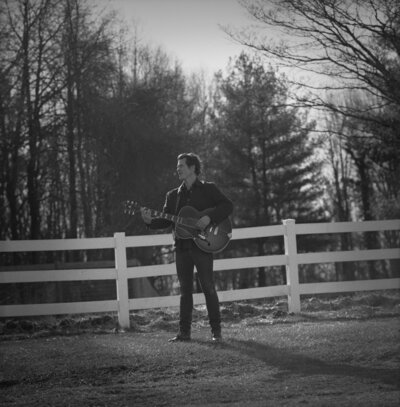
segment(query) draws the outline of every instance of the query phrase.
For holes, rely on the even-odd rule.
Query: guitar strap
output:
[[[178,215],[178,210],[181,198],[181,189],[179,188],[177,192],[177,197],[175,209],[175,215]]]
[[[178,215],[178,211],[181,198],[181,187],[179,187],[177,191],[177,196],[175,210],[175,215]],[[176,235],[175,230],[176,229],[172,228],[172,232],[174,241],[176,240]]]

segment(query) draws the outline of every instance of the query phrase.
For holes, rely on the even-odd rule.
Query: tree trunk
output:
[[[78,221],[77,206],[76,179],[75,139],[74,118],[75,111],[74,100],[74,80],[73,53],[76,52],[76,43],[74,40],[74,33],[71,6],[68,0],[66,6],[67,32],[67,40],[66,61],[67,73],[66,71],[67,91],[66,111],[67,119],[67,149],[69,168],[69,192],[70,214],[69,213],[70,222],[68,236],[70,238],[77,238]]]
[[[363,217],[365,221],[371,220],[373,219],[371,203],[372,192],[371,181],[369,175],[368,167],[365,154],[363,154],[360,158],[356,160],[356,164],[358,171],[360,179],[360,188],[362,205]],[[377,249],[379,245],[377,239],[376,232],[365,232],[365,245],[367,250],[373,249]],[[378,274],[378,266],[377,262],[368,262],[367,268],[369,277],[371,279],[377,278]]]
[[[30,49],[29,45],[30,41],[30,22],[28,16],[29,12],[28,7],[28,3],[24,3],[24,30],[22,42],[23,56],[23,61],[22,84],[24,91],[28,128],[28,137],[29,157],[27,167],[27,173],[28,203],[30,211],[30,239],[38,239],[40,236],[40,219],[39,196],[37,177],[38,176],[39,158],[38,146],[40,138],[40,125],[35,111],[32,105],[30,82]]]

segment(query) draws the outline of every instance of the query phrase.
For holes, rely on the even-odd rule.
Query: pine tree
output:
[[[279,77],[273,69],[266,69],[259,59],[251,58],[242,52],[225,79],[221,73],[217,77],[213,116],[213,162],[219,166],[214,178],[219,174],[223,178],[219,181],[226,187],[235,203],[234,221],[237,226],[256,226],[278,224],[284,219],[293,218],[299,223],[322,220],[322,207],[317,203],[322,193],[320,178],[320,165],[315,157],[315,145],[309,135],[315,123],[307,122],[307,118],[289,104],[289,90],[283,77]],[[258,286],[280,283],[285,283],[285,273],[283,268],[265,274],[264,267],[252,272],[247,270],[239,274],[238,287],[245,288],[253,285],[256,279]],[[284,252],[283,240],[279,238],[269,239],[257,239],[248,245],[237,248],[244,255],[256,252],[261,255]],[[317,245],[315,240],[302,243],[304,249],[311,243],[314,249]]]
[[[314,221],[321,218],[321,210],[318,204],[318,200],[322,192],[319,188],[320,165],[315,156],[315,145],[310,136],[314,123],[307,122],[307,118],[289,104],[288,97],[289,90],[283,77],[279,77],[273,69],[265,69],[260,60],[241,53],[226,79],[220,74],[217,80],[219,85],[215,96],[214,135],[214,152],[224,164],[222,177],[229,177],[228,185],[239,207],[237,223],[248,226],[278,223],[284,218],[294,218],[298,222]]]

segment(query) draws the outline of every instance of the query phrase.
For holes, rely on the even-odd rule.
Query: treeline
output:
[[[217,72],[211,84],[200,75],[187,76],[182,70],[178,61],[173,60],[162,50],[139,44],[137,38],[130,39],[113,14],[98,13],[91,2],[80,0],[12,0],[0,3],[0,141],[1,145],[0,192],[0,239],[72,238],[110,236],[117,230],[136,235],[145,231],[139,218],[128,218],[123,209],[124,200],[135,200],[149,207],[160,208],[166,191],[176,184],[175,166],[177,154],[186,151],[196,151],[204,160],[206,178],[216,181],[235,203],[233,222],[236,227],[277,224],[286,218],[294,218],[298,223],[305,222],[386,219],[399,218],[399,102],[383,96],[372,85],[375,99],[385,101],[366,117],[359,114],[361,102],[365,104],[363,111],[368,111],[367,99],[346,99],[346,114],[333,102],[325,109],[323,131],[320,124],[309,118],[310,108],[319,106],[311,97],[300,104],[293,101],[294,87],[283,74],[265,63],[265,59],[243,53],[228,64],[225,72]],[[371,248],[398,244],[398,234],[367,234],[363,237],[346,235],[326,240],[310,238],[299,243],[300,250]],[[4,263],[100,260],[108,256],[100,253],[37,253],[29,257],[23,254],[1,257]],[[267,274],[262,270],[232,273],[220,285],[238,287],[271,284],[285,277],[282,270]],[[376,277],[394,272],[386,263],[370,265],[336,265],[334,278]],[[283,252],[283,241],[266,239],[244,245],[232,244],[229,250],[236,255]],[[398,76],[399,51],[386,41],[376,56],[391,66],[393,94],[400,91]],[[164,254],[148,249],[130,253],[141,262],[163,261]],[[318,279],[322,269],[304,269],[304,279]],[[394,23],[393,36],[399,41],[399,23]],[[167,289],[172,288],[164,282],[157,282]],[[377,43],[377,32],[371,43]]]
[[[302,73],[290,81],[292,88],[301,90],[290,94],[297,105],[317,112],[317,128],[325,162],[324,182],[319,186],[325,188],[324,207],[330,220],[345,221],[400,218],[400,87],[400,3],[395,0],[371,0],[367,2],[348,0],[321,1],[307,0],[264,0],[255,2],[250,0],[242,3],[263,30],[229,31],[235,39],[257,51],[280,66],[300,69]],[[399,232],[380,234],[366,232],[361,238],[347,234],[341,235],[336,248],[342,250],[351,250],[361,246],[372,250],[383,244],[387,247],[399,247]],[[359,274],[352,264],[345,263],[336,265],[337,274],[352,279]],[[376,262],[370,262],[362,268],[373,278],[386,272]],[[283,41],[276,41],[276,37],[265,35],[271,30]],[[392,270],[399,270],[398,264],[392,264]]]
[[[177,64],[173,64],[162,51],[136,47],[129,52],[124,38],[117,32],[111,16],[96,18],[83,1],[14,1],[2,5],[1,132],[2,169],[1,174],[2,210],[1,238],[21,239],[93,237],[107,235],[121,228],[121,201],[129,195],[149,201],[155,200],[174,178],[170,166],[177,152],[187,149],[201,122],[198,85],[187,80]]]

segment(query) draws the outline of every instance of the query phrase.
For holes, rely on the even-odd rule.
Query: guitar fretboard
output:
[[[197,219],[193,218],[187,218],[166,213],[156,210],[141,206],[141,205],[136,202],[130,201],[126,201],[125,206],[125,213],[133,214],[139,210],[142,209],[149,211],[152,217],[160,219],[165,219],[185,227],[193,229],[199,229],[192,223],[196,223]]]
[[[179,224],[184,224],[184,218],[174,215],[169,214],[155,210],[144,208],[150,210],[151,216],[157,218],[161,219],[165,219]]]

